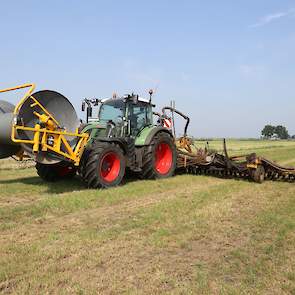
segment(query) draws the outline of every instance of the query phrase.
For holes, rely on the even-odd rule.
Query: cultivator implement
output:
[[[187,116],[174,108],[170,107],[164,107],[162,110],[163,118],[169,117],[166,113],[167,110],[177,114],[186,120],[183,136],[176,140],[177,154],[177,169],[186,173],[212,175],[219,177],[241,178],[253,180],[258,183],[262,183],[265,179],[272,180],[283,180],[291,182],[295,181],[295,168],[291,167],[284,167],[274,162],[263,157],[260,157],[253,153],[245,155],[233,156],[230,157],[227,150],[226,141],[223,141],[223,152],[219,153],[211,150],[207,147],[203,148],[199,148],[195,145],[194,141],[187,136],[187,131],[190,120]]]
[[[198,174],[213,175],[218,177],[231,178],[241,178],[253,180],[258,183],[262,183],[265,179],[272,180],[283,180],[291,182],[295,182],[295,168],[289,167],[284,167],[263,157],[259,157],[254,153],[247,155],[229,157],[226,147],[226,143],[224,139],[224,149],[223,153],[218,153],[205,148],[204,149],[195,147],[193,141],[183,137],[177,141],[177,149],[178,155],[177,168],[191,174]]]

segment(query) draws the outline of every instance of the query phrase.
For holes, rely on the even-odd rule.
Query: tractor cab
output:
[[[144,128],[153,124],[153,110],[152,112],[153,105],[148,101],[142,98],[138,97],[137,98],[136,100],[127,100],[126,105],[126,113],[128,121],[128,123],[130,127],[128,132],[128,136],[129,135],[133,137],[137,136]]]
[[[150,101],[133,94],[118,98],[114,98],[99,100],[89,100],[82,102],[87,104],[87,123],[91,124],[98,123],[102,128],[106,130],[105,137],[136,137],[142,129],[153,124],[153,113],[152,109],[154,105],[151,104]],[[99,105],[99,110],[93,110]],[[85,108],[82,103],[82,110],[85,110]]]

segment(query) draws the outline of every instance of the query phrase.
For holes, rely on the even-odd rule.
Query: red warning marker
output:
[[[169,129],[171,129],[172,125],[172,121],[171,118],[165,119],[167,118],[163,119],[163,126]]]

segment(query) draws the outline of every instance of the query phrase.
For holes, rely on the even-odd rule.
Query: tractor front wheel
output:
[[[168,133],[164,132],[160,132],[154,136],[151,143],[145,150],[143,157],[143,161],[142,174],[143,178],[150,179],[155,179],[171,177],[174,173],[176,168],[176,147],[173,139]]]
[[[85,162],[83,179],[89,188],[106,188],[116,186],[121,183],[125,173],[126,162],[125,161],[125,157],[121,148],[117,144],[113,143],[99,142],[95,142],[92,147]]]

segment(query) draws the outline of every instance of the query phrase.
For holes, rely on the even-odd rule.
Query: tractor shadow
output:
[[[85,191],[89,190],[80,178],[79,176],[75,176],[74,178],[70,179],[65,179],[59,180],[55,182],[47,182],[43,180],[43,179],[36,175],[37,176],[25,177],[10,179],[0,180],[0,185],[13,185],[17,186],[18,184],[22,184],[32,186],[38,186],[45,189],[45,193],[52,194],[60,194],[73,192],[78,191]],[[135,182],[140,180],[136,174],[127,173],[124,178],[121,185],[125,186],[123,185],[130,183]]]

